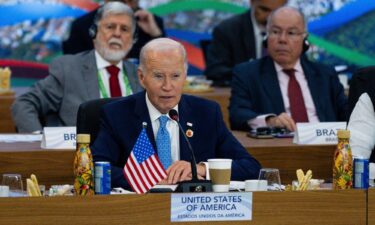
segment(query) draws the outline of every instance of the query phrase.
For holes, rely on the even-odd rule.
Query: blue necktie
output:
[[[172,161],[171,158],[171,145],[169,133],[166,127],[167,122],[169,119],[167,116],[163,115],[159,117],[160,126],[158,132],[157,131],[156,142],[158,151],[158,155],[161,162],[165,169],[166,169],[170,166]]]

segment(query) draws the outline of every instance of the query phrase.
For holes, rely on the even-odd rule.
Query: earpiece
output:
[[[95,39],[97,32],[97,26],[94,22],[90,27],[88,31],[89,32],[89,36],[93,39]]]

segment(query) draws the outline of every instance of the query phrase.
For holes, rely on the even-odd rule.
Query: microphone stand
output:
[[[190,192],[212,192],[212,184],[210,180],[199,180],[197,174],[197,169],[195,155],[189,140],[188,139],[182,128],[181,124],[179,122],[178,115],[176,110],[170,110],[169,114],[170,118],[171,118],[176,121],[179,127],[180,133],[181,131],[184,137],[184,138],[188,145],[191,155],[191,162],[190,160],[192,175],[192,179],[189,181],[185,181],[179,182],[179,183],[176,189],[176,192],[183,192],[181,193]]]

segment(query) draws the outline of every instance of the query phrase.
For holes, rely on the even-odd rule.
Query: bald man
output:
[[[168,112],[172,109],[178,110],[182,129],[194,131],[190,141],[193,148],[197,162],[197,171],[199,178],[204,179],[207,173],[206,161],[211,158],[229,158],[233,160],[232,167],[231,180],[243,180],[257,178],[260,166],[257,160],[252,157],[234,137],[224,124],[220,108],[217,103],[191,96],[182,95],[183,86],[186,78],[187,68],[186,52],[183,46],[177,42],[166,38],[160,38],[150,42],[143,47],[140,56],[140,65],[138,69],[138,75],[141,85],[145,88],[145,92],[140,93],[111,104],[105,105],[102,116],[102,125],[99,135],[92,147],[93,151],[94,161],[109,161],[112,166],[112,187],[122,187],[130,190],[130,185],[124,176],[123,169],[129,155],[142,129],[142,123],[147,122],[147,134],[163,165],[168,175],[161,183],[172,184],[192,179],[190,162],[191,154],[187,144],[179,130],[177,123],[168,117]],[[166,127],[170,142],[166,155],[166,149],[161,149],[158,137],[159,130]]]
[[[267,28],[267,43],[269,56],[250,62],[239,64],[234,69],[234,75],[232,83],[232,91],[229,110],[232,129],[247,130],[254,128],[266,126],[273,127],[284,127],[291,131],[295,131],[297,122],[311,122],[309,123],[336,121],[345,121],[348,108],[347,100],[342,86],[334,69],[328,66],[309,61],[304,55],[307,48],[306,40],[308,35],[306,23],[303,14],[295,8],[284,6],[273,12],[268,19]]]

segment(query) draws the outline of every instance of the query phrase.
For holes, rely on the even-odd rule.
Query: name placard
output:
[[[201,221],[235,221],[252,220],[252,192],[238,192],[234,193],[188,193],[184,194],[178,193],[171,195],[171,222]]]
[[[43,135],[41,144],[41,148],[56,149],[75,149],[76,147],[76,127],[44,127],[43,131]]]
[[[292,143],[308,145],[325,144],[337,144],[338,140],[337,139],[337,130],[342,129],[346,129],[346,122],[323,122],[319,123],[297,123],[297,129]]]

